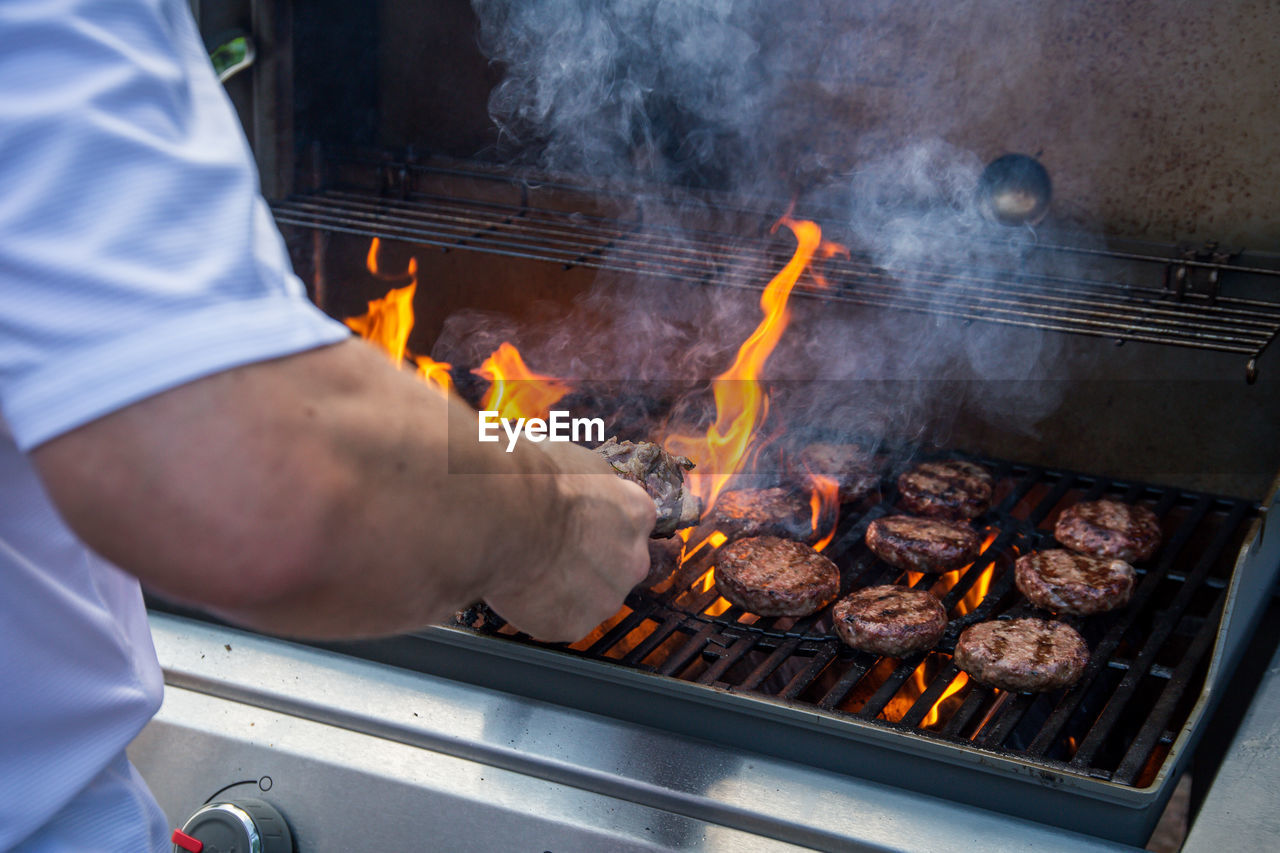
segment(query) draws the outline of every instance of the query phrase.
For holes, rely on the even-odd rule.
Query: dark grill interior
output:
[[[899,660],[851,650],[830,632],[829,609],[802,619],[756,617],[722,601],[705,577],[715,558],[704,550],[653,591],[633,593],[620,613],[583,641],[558,648],[563,652],[720,689],[766,696],[837,718],[853,717],[906,734],[938,739],[1033,761],[1059,771],[1143,788],[1152,780],[1196,699],[1224,608],[1233,560],[1259,507],[1251,502],[990,460],[979,460],[997,474],[996,506],[974,523],[989,536],[990,545],[970,567],[942,576],[905,573],[876,560],[861,541],[869,522],[894,510],[895,489],[887,478],[879,495],[844,508],[837,537],[827,552],[842,569],[842,591],[883,583],[903,583],[940,592],[951,622],[937,649]],[[950,661],[958,633],[973,622],[1035,614],[1013,585],[1012,563],[1018,554],[1053,545],[1051,530],[1057,513],[1074,502],[1109,497],[1149,505],[1163,521],[1164,545],[1144,569],[1130,604],[1117,612],[1069,619],[1088,641],[1093,657],[1082,679],[1071,688],[1043,694],[1001,692],[967,680]],[[478,631],[537,646],[482,606],[461,616],[465,624]]]

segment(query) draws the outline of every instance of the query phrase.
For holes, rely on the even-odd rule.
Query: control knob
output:
[[[251,798],[235,798],[205,804],[189,818],[181,829],[174,830],[172,837],[173,853],[294,853],[294,845],[288,825],[279,811],[263,800]]]

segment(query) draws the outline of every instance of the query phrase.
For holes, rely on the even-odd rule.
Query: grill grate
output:
[[[614,663],[713,688],[771,697],[837,719],[852,717],[913,736],[930,738],[1031,761],[1056,771],[1142,788],[1153,779],[1200,689],[1224,607],[1233,559],[1259,506],[1251,502],[979,458],[997,477],[996,504],[974,523],[991,538],[987,548],[971,566],[948,575],[915,575],[887,566],[867,551],[861,539],[870,521],[894,510],[894,480],[886,478],[879,493],[845,508],[839,536],[828,553],[842,569],[843,590],[882,583],[904,583],[925,589],[954,584],[941,596],[951,621],[937,648],[899,660],[848,649],[831,632],[827,610],[803,619],[758,618],[724,602],[699,582],[715,556],[675,572],[673,583],[630,595],[622,612],[583,642],[552,646],[567,654]],[[967,679],[950,660],[959,633],[973,622],[1037,613],[1014,588],[1012,562],[1019,553],[1053,545],[1051,530],[1058,513],[1071,503],[1107,497],[1148,505],[1161,518],[1165,541],[1153,562],[1139,569],[1140,580],[1130,604],[1117,612],[1069,619],[1090,645],[1092,658],[1082,678],[1071,688],[1043,694],[1000,692]],[[515,632],[484,607],[466,613],[463,623],[475,631],[533,645],[543,645]]]
[[[1265,300],[1223,296],[1216,292],[1222,274],[1243,274],[1280,278],[1280,270],[1241,266],[1172,249],[1169,256],[1039,244],[1032,254],[1043,268],[1090,267],[1087,277],[1031,272],[1025,263],[975,274],[972,267],[940,261],[899,269],[876,266],[863,254],[827,259],[822,272],[832,287],[821,292],[797,289],[796,296],[1024,327],[1241,354],[1249,358],[1249,377],[1256,375],[1256,361],[1280,331],[1280,304]],[[654,226],[645,223],[532,206],[525,192],[513,203],[407,191],[397,198],[364,191],[329,189],[280,201],[272,207],[280,225],[401,240],[423,245],[485,253],[692,283],[707,283],[759,291],[789,256],[792,247],[768,233],[772,219],[757,214],[747,231],[760,236],[743,238],[706,230]],[[1213,281],[1213,293],[1187,288],[1186,282],[1198,275]]]

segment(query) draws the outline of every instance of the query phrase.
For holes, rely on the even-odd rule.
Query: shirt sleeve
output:
[[[0,6],[0,276],[0,411],[19,447],[25,450],[130,403],[214,372],[335,342],[350,332],[309,303],[258,187],[257,172],[237,118],[209,63],[184,0],[134,0],[109,4],[84,0],[8,0]]]

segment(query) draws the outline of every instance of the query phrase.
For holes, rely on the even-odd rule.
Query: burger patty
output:
[[[865,534],[865,541],[870,550],[888,564],[898,568],[920,572],[948,572],[972,562],[979,553],[980,537],[967,523],[905,516],[889,516],[872,521]]]
[[[955,519],[970,519],[982,514],[990,507],[994,486],[994,479],[985,469],[974,463],[958,460],[925,462],[902,474],[898,479],[899,505],[917,515]]]
[[[1135,587],[1135,570],[1124,560],[1094,557],[1060,549],[1025,554],[1015,562],[1015,579],[1018,589],[1036,606],[1059,612],[1085,615],[1117,609],[1127,604]]]
[[[805,482],[816,476],[828,477],[836,481],[840,500],[844,502],[852,502],[866,495],[878,485],[880,477],[871,454],[855,444],[823,443],[809,444],[797,455],[798,477]]]
[[[1154,554],[1162,540],[1158,517],[1146,507],[1108,500],[1077,503],[1063,512],[1055,525],[1054,534],[1059,543],[1075,551],[1100,557],[1116,558],[1132,562],[1146,560]]]
[[[1034,618],[1022,618],[1004,621],[990,621],[976,624],[966,629],[960,636],[955,647],[954,660],[956,665],[978,681],[996,688],[1019,691],[1048,691],[1067,686],[1078,680],[1089,661],[1089,650],[1078,632],[1063,623]]]
[[[808,545],[788,539],[764,536],[738,540],[723,547],[717,555],[714,572],[717,590],[729,602],[761,616],[804,616],[816,611],[835,599],[839,593],[840,573],[835,564]]]
[[[940,601],[929,592],[892,585],[883,585],[860,590],[838,601],[832,611],[835,631],[846,644],[854,648],[885,656],[900,657],[936,645],[944,633],[947,623],[947,615]]]
[[[731,539],[759,536],[776,536],[806,540],[812,533],[812,510],[806,499],[786,488],[775,487],[763,489],[749,489],[730,491],[721,494],[714,505],[712,512],[715,527]]]

